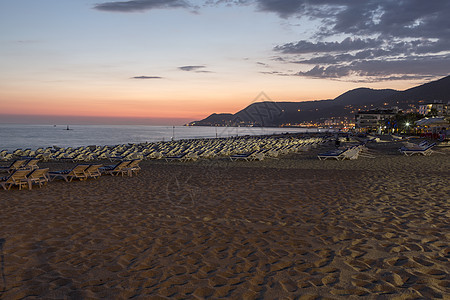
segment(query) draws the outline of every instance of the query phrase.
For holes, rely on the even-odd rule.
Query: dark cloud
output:
[[[364,49],[369,48],[380,47],[381,41],[374,39],[369,39],[351,38],[349,37],[340,42],[319,42],[301,41],[294,43],[288,43],[283,45],[277,46],[274,49],[283,53],[290,54],[296,54],[318,52],[348,51]]]
[[[325,67],[316,65],[315,67],[307,71],[303,72],[299,72],[294,75],[309,77],[320,78],[338,78],[351,75],[352,71],[350,67],[346,66],[331,66]]]
[[[251,3],[253,1],[247,0],[207,0],[204,2],[206,6],[207,5],[214,6],[223,4],[227,6],[240,5],[247,5]]]
[[[130,78],[132,79],[163,79],[163,77],[155,76],[136,76],[134,77]]]
[[[385,61],[386,60],[366,60],[356,61],[346,64],[339,64],[324,66],[317,65],[307,71],[303,71],[293,74],[297,76],[301,76],[319,78],[339,78],[351,76],[359,76],[361,81],[390,80],[395,80],[416,79],[447,76],[450,69],[450,56],[437,56],[435,57],[415,57],[411,58]],[[430,75],[430,70],[434,71]]]
[[[207,66],[182,66],[177,69],[179,69],[183,71],[187,71],[204,72],[209,72],[204,70],[199,70],[204,68]]]
[[[295,14],[298,14],[304,12],[309,1],[299,0],[301,1],[293,0],[258,0],[257,2],[260,10],[263,11],[274,12],[285,18]]]
[[[417,0],[394,1],[390,0],[368,1],[336,0],[302,0],[292,1],[256,0],[261,11],[273,12],[284,18],[293,17],[307,17],[320,23],[311,39],[282,44],[273,48],[281,56],[280,61],[314,65],[307,71],[300,71],[295,75],[302,76],[329,78],[343,78],[354,75],[383,79],[389,78],[389,80],[433,76],[448,75],[450,47],[450,1],[444,0],[427,1]]]
[[[274,12],[284,18],[295,16],[304,16],[321,20],[326,27],[322,29],[324,34],[344,33],[362,35],[370,35],[375,33],[398,37],[429,37],[442,38],[443,34],[449,38],[450,32],[450,20],[448,16],[450,8],[450,0],[435,0],[431,1],[415,0],[396,1],[390,0],[366,1],[342,0],[257,0],[257,5],[261,11]]]
[[[307,72],[300,72],[296,75],[312,77],[335,78],[353,75],[372,77],[378,76],[382,79],[390,74],[404,74],[400,76],[391,77],[396,79],[413,78],[415,73],[419,79],[425,76],[446,76],[450,67],[450,52],[445,53],[449,43],[440,41],[436,42],[418,40],[408,41],[404,41],[388,43],[387,41],[380,43],[380,47],[362,50],[358,50],[349,52],[345,51],[324,53],[326,51],[320,51],[313,53],[308,53],[307,57],[295,57],[288,62],[299,64],[310,65],[316,65]],[[325,45],[317,45],[321,47]]]
[[[326,53],[314,54],[313,57],[303,58],[291,60],[292,63],[305,64],[336,64],[346,62],[352,62],[365,59],[366,60],[372,59],[377,60],[389,60],[407,55],[409,58],[418,57],[425,53],[428,54],[423,57],[429,56],[430,58],[435,57],[429,53],[436,52],[440,52],[438,45],[424,44],[419,44],[414,42],[407,43],[393,43],[379,48],[367,49],[359,51],[335,53]]]
[[[418,75],[419,77],[435,75],[441,77],[449,75],[450,65],[450,55],[444,56],[413,57],[402,59],[384,61],[386,60],[363,60],[354,62],[352,66],[353,69],[360,72],[364,76],[374,76],[376,77],[394,75],[407,75],[411,76]],[[429,74],[431,69],[433,74]]]
[[[187,2],[183,0],[130,0],[132,1],[111,2],[107,2],[96,4],[93,8],[102,11],[119,12],[139,12],[153,9],[176,8],[192,8],[192,6]]]

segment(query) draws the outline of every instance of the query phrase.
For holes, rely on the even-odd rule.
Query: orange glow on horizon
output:
[[[304,101],[332,99],[351,89],[366,85],[358,83],[319,79],[303,79],[296,77],[266,76],[257,77],[225,84],[218,82],[184,82],[160,81],[159,84],[133,81],[119,82],[115,85],[96,85],[92,83],[74,85],[67,83],[63,83],[54,85],[38,83],[31,84],[25,89],[14,84],[5,84],[0,92],[0,101],[2,105],[1,115],[65,116],[70,117],[76,116],[81,117],[117,119],[166,119],[195,121],[203,119],[213,113],[236,113],[256,101],[259,94],[263,92],[273,101]],[[372,83],[371,88],[392,87],[385,83]],[[396,83],[396,89],[404,89],[411,87],[411,83],[403,82],[403,88],[398,88],[400,83]]]

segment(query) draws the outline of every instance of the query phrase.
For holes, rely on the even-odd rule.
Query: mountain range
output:
[[[324,119],[337,118],[353,120],[355,112],[359,110],[368,110],[372,108],[383,107],[397,107],[402,110],[418,108],[419,105],[439,101],[446,103],[450,101],[450,75],[444,78],[421,85],[402,91],[390,89],[381,89],[359,88],[348,91],[333,99],[298,102],[289,102],[259,101],[253,103],[238,112],[234,114],[226,113],[213,114],[202,120],[192,122],[186,125],[197,126],[227,126],[248,125],[269,127],[290,124],[299,124],[307,122],[319,122]]]

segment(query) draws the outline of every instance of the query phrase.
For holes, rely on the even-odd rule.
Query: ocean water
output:
[[[321,129],[291,128],[236,127],[214,127],[192,126],[169,126],[103,125],[71,125],[68,131],[66,125],[29,125],[7,124],[0,124],[0,150],[4,150],[12,151],[19,148],[24,149],[30,148],[34,150],[40,147],[58,146],[59,147],[73,147],[95,145],[101,146],[122,144],[164,141],[184,139],[205,138],[218,138],[249,135],[265,135],[288,132],[292,133],[299,132],[322,132],[327,130]]]

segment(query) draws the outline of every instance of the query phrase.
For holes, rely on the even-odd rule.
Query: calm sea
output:
[[[106,125],[70,125],[69,131],[65,125],[32,125],[0,124],[0,150],[4,149],[11,151],[20,148],[24,149],[29,148],[34,150],[40,147],[58,146],[61,147],[71,147],[95,145],[112,145],[132,143],[152,142],[184,139],[203,138],[227,137],[249,135],[265,135],[288,132],[292,133],[297,132],[316,132],[325,131],[321,129],[287,128],[231,127],[216,127],[178,126],[174,127],[170,126],[148,126]]]

